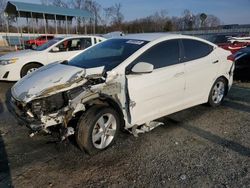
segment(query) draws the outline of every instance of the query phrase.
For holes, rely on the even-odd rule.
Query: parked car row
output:
[[[24,77],[11,88],[11,103],[13,112],[22,124],[27,126],[36,133],[40,131],[51,132],[53,127],[58,127],[62,140],[74,134],[79,148],[93,154],[107,148],[113,144],[121,128],[128,130],[136,136],[138,133],[150,131],[162,123],[154,121],[161,117],[205,102],[214,107],[220,105],[231,86],[233,81],[234,59],[230,52],[225,50],[210,42],[199,38],[181,35],[153,33],[155,34],[138,34],[122,36],[107,40],[100,38],[95,39],[100,44],[94,45],[94,37],[83,37],[55,38],[35,50],[26,51],[1,57],[0,75],[2,79],[18,80],[20,77]],[[31,65],[39,61],[38,65],[49,65],[39,68]]]
[[[231,33],[233,34],[219,34],[210,36],[206,36],[206,37],[209,41],[214,43],[216,44],[220,47],[231,52],[234,56],[235,60],[235,70],[234,74],[235,74],[234,78],[237,80],[250,80],[250,37],[247,37],[246,34],[242,36],[235,34]]]
[[[231,51],[232,54],[234,54],[241,49],[247,47],[249,44],[250,46],[250,38],[248,37],[240,37],[235,34],[221,34],[217,35],[214,35],[210,37],[209,36],[209,41],[210,41],[216,44],[220,47],[226,50]]]

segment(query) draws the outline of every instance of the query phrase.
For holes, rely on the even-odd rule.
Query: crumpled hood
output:
[[[49,96],[53,94],[68,90],[69,88],[73,88],[83,84],[87,81],[85,77],[88,73],[91,74],[96,74],[103,71],[103,67],[98,67],[100,68],[93,70],[89,69],[87,74],[85,69],[73,66],[66,65],[56,62],[43,67],[31,74],[26,76],[23,78],[13,86],[11,91],[13,97],[22,102],[27,103],[31,101],[36,98],[44,97]]]
[[[12,52],[7,54],[0,57],[0,60],[6,60],[14,58],[18,58],[29,55],[29,56],[37,53],[39,51],[31,50],[20,50],[22,51]]]

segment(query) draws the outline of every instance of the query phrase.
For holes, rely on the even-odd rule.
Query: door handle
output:
[[[174,77],[178,77],[183,75],[185,73],[183,72],[178,72],[180,73],[176,73],[174,76]]]
[[[214,64],[219,63],[219,60],[217,60],[212,63]]]

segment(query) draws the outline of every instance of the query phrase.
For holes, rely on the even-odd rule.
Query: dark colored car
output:
[[[247,46],[247,47],[240,50],[234,55],[235,59],[235,77],[236,79],[245,80],[250,80],[250,46]]]
[[[26,48],[31,49],[29,48],[34,49],[38,46],[40,46],[52,39],[55,37],[52,35],[42,35],[38,37],[37,38],[25,41],[25,48],[28,49]]]

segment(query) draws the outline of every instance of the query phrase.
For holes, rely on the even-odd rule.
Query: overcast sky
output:
[[[132,20],[138,18],[144,17],[154,13],[154,12],[162,10],[167,10],[169,16],[180,16],[185,9],[189,9],[195,14],[204,12],[207,14],[212,14],[220,18],[224,24],[250,24],[250,0],[95,0],[103,7],[108,7],[113,5],[116,3],[122,3],[122,12],[125,16],[125,20]],[[15,0],[13,1],[27,2],[40,3],[40,0]]]

